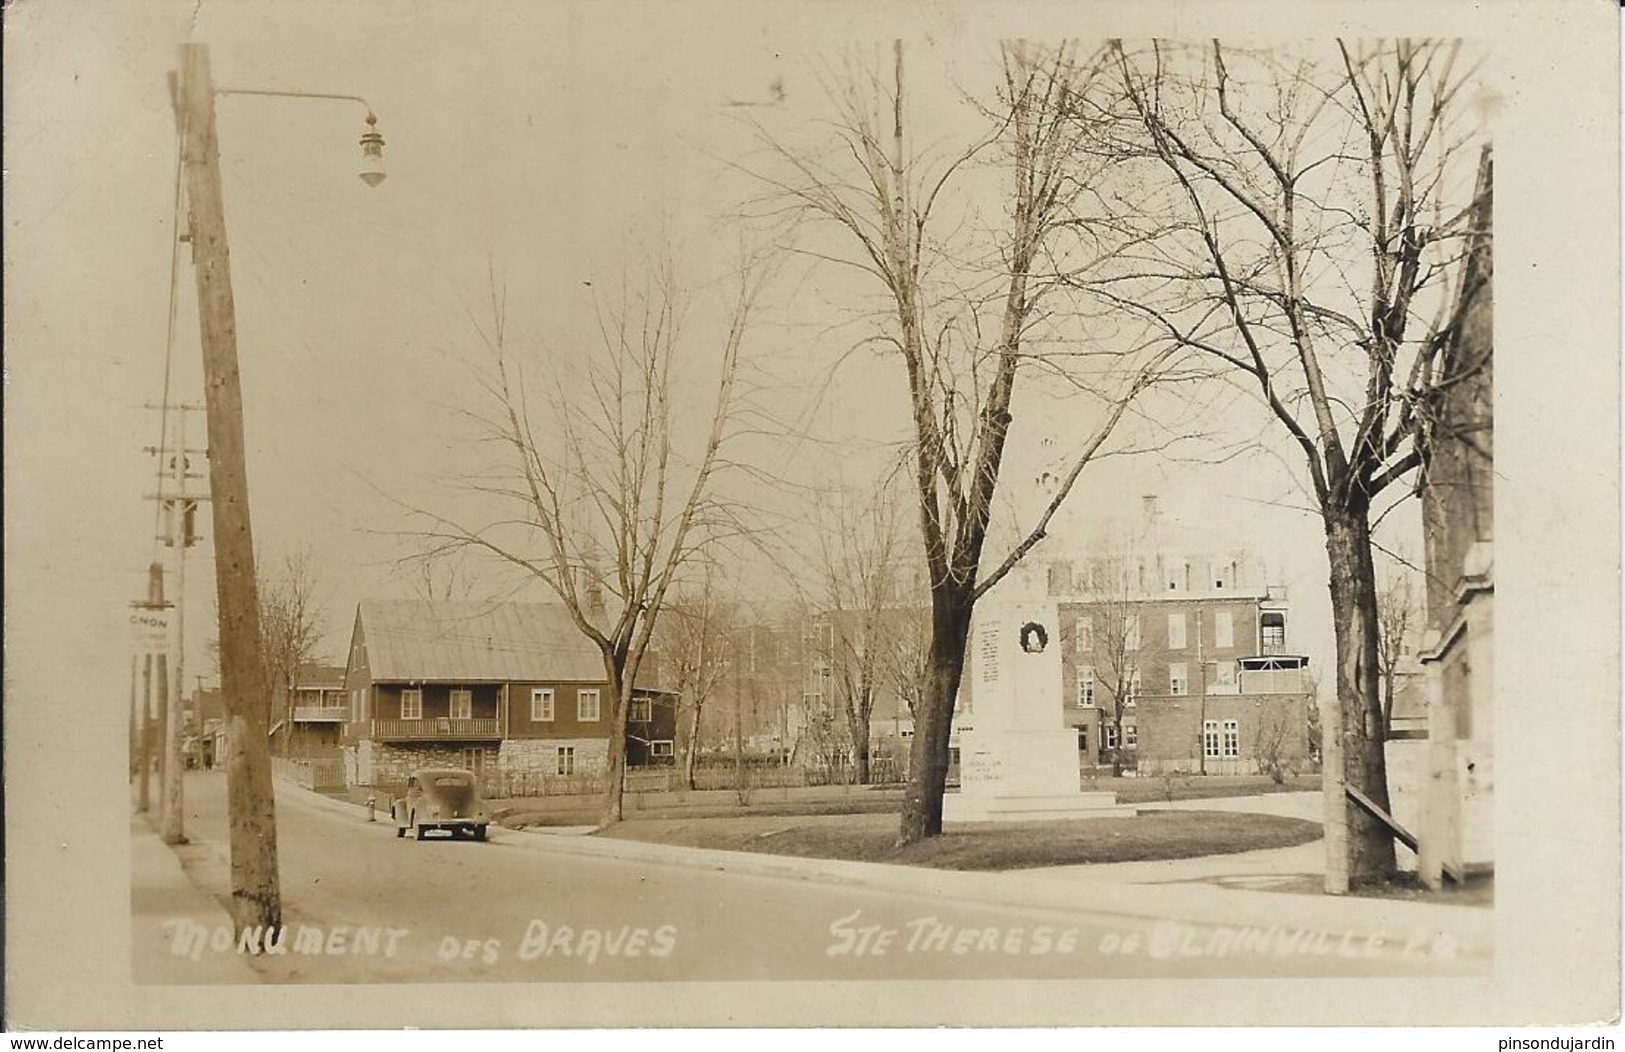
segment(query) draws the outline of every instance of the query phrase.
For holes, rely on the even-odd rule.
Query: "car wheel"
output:
[[[478,841],[483,841],[487,839],[487,826],[483,824],[474,827],[473,837]]]
[[[397,825],[396,834],[397,838],[404,838],[406,833],[406,827],[403,825]]]
[[[421,825],[418,825],[415,830],[415,838],[419,841],[426,839],[427,828]]]

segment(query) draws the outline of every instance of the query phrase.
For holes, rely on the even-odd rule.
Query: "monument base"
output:
[[[1062,727],[1037,731],[978,728],[961,736],[961,792],[944,797],[944,821],[951,822],[1034,821],[1133,816],[1135,807],[1117,805],[1114,792],[1082,792],[1075,733]]]
[[[963,793],[945,795],[943,802],[944,823],[1046,821],[1133,817],[1137,810],[1133,805],[1117,805],[1114,792],[1075,792],[1067,794],[1034,795]]]

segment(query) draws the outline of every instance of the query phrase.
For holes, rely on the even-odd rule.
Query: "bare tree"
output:
[[[627,719],[635,684],[659,616],[682,572],[713,544],[737,531],[736,515],[717,492],[717,476],[728,466],[721,455],[736,408],[735,388],[748,322],[763,281],[760,269],[745,266],[723,309],[720,330],[692,340],[685,327],[691,302],[668,255],[657,260],[640,280],[625,278],[617,295],[597,299],[598,346],[570,358],[523,354],[509,342],[505,296],[493,280],[490,324],[478,327],[492,365],[487,387],[493,412],[480,418],[504,456],[505,468],[473,485],[507,511],[477,529],[429,512],[429,557],[470,549],[481,550],[550,588],[600,653],[608,687],[607,750],[601,823],[608,825],[622,819]],[[709,404],[679,386],[691,342],[700,344],[712,386]],[[529,362],[552,380],[544,410],[533,414],[525,367]],[[566,382],[568,364],[577,366],[573,387]]]
[[[1101,296],[1160,327],[1169,344],[1199,351],[1256,394],[1301,460],[1326,536],[1337,652],[1339,778],[1388,807],[1378,655],[1379,626],[1370,534],[1380,497],[1424,468],[1439,421],[1440,392],[1482,367],[1454,336],[1467,305],[1486,289],[1483,270],[1465,263],[1488,240],[1489,152],[1470,149],[1480,129],[1463,97],[1473,79],[1458,42],[1402,41],[1339,43],[1323,49],[1250,51],[1153,43],[1136,51],[1114,44],[1124,103],[1124,152],[1134,158],[1115,190],[1133,206],[1121,212],[1138,248],[1120,254],[1110,277],[1094,284]],[[1389,831],[1358,808],[1349,807],[1348,873],[1354,882],[1391,873],[1395,858]]]
[[[1069,100],[1088,92],[1103,75],[1105,52],[1084,59],[1072,45],[1046,49],[1015,42],[1002,48],[1003,82],[980,139],[946,159],[910,127],[904,89],[903,47],[895,42],[890,76],[871,70],[832,92],[834,142],[802,152],[768,141],[790,174],[772,180],[798,220],[827,222],[843,241],[832,257],[867,274],[887,296],[879,340],[904,365],[910,409],[912,466],[932,606],[929,676],[914,709],[916,727],[899,834],[905,844],[940,833],[953,713],[974,604],[1038,544],[1074,483],[1153,375],[1142,355],[1087,347],[1070,331],[1066,275],[1085,271],[1104,255],[1082,213],[1092,200],[1091,124],[1073,118]],[[1062,468],[1052,497],[1003,556],[984,551],[1013,420],[1011,409],[1018,377],[1035,371],[1077,395],[1075,418],[1087,418],[1087,402],[1096,402],[1100,416]],[[984,160],[1004,188],[1003,214],[985,225],[973,216],[977,184],[968,174]]]
[[[712,570],[707,566],[700,585],[681,588],[671,601],[661,648],[671,670],[672,684],[680,698],[680,723],[686,717],[684,756],[684,784],[690,789],[696,788],[696,770],[702,738],[704,708],[731,671],[733,643],[738,627],[737,604],[716,592]]]
[[[1106,543],[1101,554],[1088,562],[1088,602],[1074,626],[1076,656],[1089,667],[1079,669],[1079,675],[1092,674],[1097,706],[1105,709],[1114,733],[1115,746],[1110,750],[1114,777],[1122,774],[1123,726],[1126,711],[1141,690],[1139,671],[1141,624],[1140,591],[1137,586],[1140,563],[1132,543],[1119,539]]]
[[[1381,683],[1382,726],[1384,737],[1390,734],[1398,673],[1403,661],[1410,654],[1412,637],[1420,621],[1421,612],[1415,572],[1401,566],[1391,568],[1378,583],[1376,596],[1378,636],[1377,641],[1377,660]]]
[[[293,720],[292,699],[300,668],[316,659],[318,648],[327,629],[327,611],[318,596],[318,579],[314,559],[309,549],[302,547],[288,554],[272,572],[260,574],[259,598],[261,633],[261,661],[271,696],[267,701],[270,714],[280,713],[283,726],[283,751],[286,756],[291,749]]]
[[[1261,773],[1267,775],[1276,786],[1284,784],[1287,777],[1298,773],[1299,749],[1295,747],[1301,739],[1293,715],[1293,706],[1289,699],[1276,698],[1270,700],[1259,714],[1253,737],[1253,755]]]
[[[833,521],[822,522],[812,578],[816,588],[813,603],[822,624],[817,640],[840,706],[858,784],[870,783],[870,724],[877,696],[889,686],[887,657],[911,643],[910,606],[916,597],[908,593],[901,511],[885,481],[856,509],[841,502],[831,504]]]

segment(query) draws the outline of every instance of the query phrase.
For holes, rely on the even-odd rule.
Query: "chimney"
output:
[[[1050,597],[1069,595],[1073,590],[1073,568],[1070,560],[1054,560],[1048,566],[1048,593]]]

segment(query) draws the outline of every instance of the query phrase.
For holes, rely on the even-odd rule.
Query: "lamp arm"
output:
[[[316,99],[357,102],[366,109],[369,119],[376,120],[374,112],[369,102],[361,96],[348,94],[322,93],[263,89],[237,88],[216,88],[214,93],[218,96],[236,95]]]

